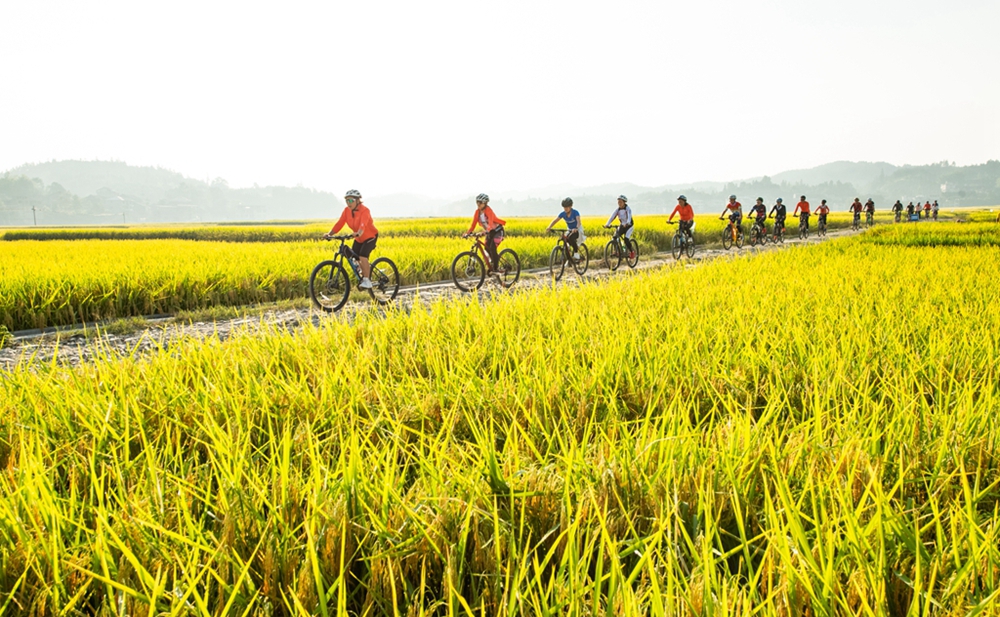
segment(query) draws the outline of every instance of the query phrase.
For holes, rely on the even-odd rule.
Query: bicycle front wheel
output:
[[[323,261],[314,268],[309,277],[309,291],[313,304],[318,308],[326,312],[334,312],[340,310],[347,301],[350,291],[350,284],[348,276],[343,266],[334,261]]]
[[[580,259],[573,259],[573,265],[575,272],[579,275],[583,275],[587,270],[589,266],[589,250],[585,244],[581,244],[578,251],[580,255]]]
[[[451,272],[453,281],[458,289],[464,292],[469,292],[481,287],[484,281],[486,270],[484,262],[480,256],[470,251],[466,251],[459,254],[454,260],[451,267]]]
[[[520,271],[520,263],[519,258],[515,252],[511,249],[505,249],[499,253],[497,271],[500,275],[500,284],[505,288],[509,288],[515,284],[519,279]]]
[[[369,291],[372,298],[379,304],[386,304],[394,300],[398,292],[400,284],[400,280],[397,268],[393,261],[385,257],[381,257],[371,262],[370,280],[373,286]]]
[[[732,247],[733,243],[733,233],[731,229],[727,227],[723,230],[722,235],[722,244],[724,249],[728,250]]]
[[[621,248],[617,241],[613,240],[606,244],[604,251],[604,261],[607,268],[612,271],[616,270],[620,265],[622,257]]]
[[[684,252],[684,241],[680,234],[675,234],[672,240],[672,253],[675,260],[679,260]]]
[[[562,244],[553,249],[550,255],[549,263],[550,273],[554,280],[559,281],[563,274],[565,267],[565,254]]]

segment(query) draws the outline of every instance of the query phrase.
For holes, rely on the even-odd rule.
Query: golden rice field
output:
[[[318,262],[331,257],[334,246],[317,240],[330,226],[313,224],[307,234],[292,241],[227,241],[248,236],[220,236],[214,228],[135,228],[144,239],[18,240],[0,242],[0,324],[12,331],[221,306],[234,306],[307,297],[309,273]],[[379,220],[378,225],[388,234],[379,240],[375,256],[388,256],[397,264],[403,285],[448,280],[453,257],[471,245],[458,237],[469,227],[465,219]],[[522,219],[509,221],[509,237],[502,246],[513,248],[519,255],[523,269],[545,266],[556,239],[543,231],[550,219]],[[674,229],[664,224],[665,216],[637,217],[635,236],[644,252],[667,250]],[[586,218],[592,258],[598,259],[610,232],[600,227],[606,219]],[[698,218],[696,236],[702,244],[716,243],[723,223],[708,215]],[[223,233],[249,234],[258,240],[261,234],[288,231],[282,228],[256,228],[247,226],[223,228]],[[846,215],[831,220],[831,227],[847,226]],[[94,229],[68,230],[64,235],[94,233]],[[176,237],[159,237],[164,229]]]
[[[973,226],[941,225],[932,231],[915,225],[689,268],[671,267],[594,284],[415,307],[409,314],[365,312],[351,321],[333,318],[299,332],[274,331],[205,342],[188,341],[142,359],[109,359],[80,367],[26,366],[1,375],[0,386],[0,613],[43,615],[797,615],[994,615],[1000,606],[1000,289],[995,280],[999,235]],[[991,237],[991,241],[945,242],[944,238]]]

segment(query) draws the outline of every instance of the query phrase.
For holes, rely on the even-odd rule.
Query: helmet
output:
[[[764,201],[762,197],[758,197],[756,201],[761,202],[763,202]]]
[[[562,206],[565,207],[571,207],[573,204],[573,200],[568,197],[562,200]]]
[[[361,197],[361,193],[357,190],[351,189],[353,190],[348,190],[345,195],[345,198],[352,197],[360,199]]]
[[[480,193],[476,198],[476,202],[479,203],[488,203],[489,201],[489,197],[488,195],[484,193]]]
[[[676,199],[680,200],[687,201],[687,199],[685,195],[681,195]]]
[[[782,198],[777,198],[776,203],[781,203],[783,202]]]
[[[628,199],[625,195],[619,195],[617,199],[620,200],[621,200],[627,203]]]
[[[737,198],[735,194],[731,194],[729,197],[729,199],[734,200]]]

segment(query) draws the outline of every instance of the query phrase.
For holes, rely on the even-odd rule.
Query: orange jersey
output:
[[[498,226],[505,225],[505,221],[498,218],[489,206],[485,206],[482,211],[477,208],[472,219],[472,223],[467,233],[472,233],[475,229],[476,225],[479,224],[487,231],[491,231]]]
[[[726,205],[727,209],[734,211],[741,211],[742,206],[740,202],[736,201],[737,202],[727,203]]]
[[[374,225],[369,209],[362,204],[359,204],[353,211],[349,206],[345,208],[340,218],[331,230],[330,234],[335,234],[339,232],[345,224],[355,233],[363,229],[361,234],[357,239],[360,243],[375,237],[379,233]]]
[[[808,214],[810,213],[810,204],[804,200],[797,203],[793,216],[797,215],[800,212]]]
[[[677,205],[669,217],[671,221],[675,215],[678,215],[681,221],[692,221],[694,217],[693,207],[689,204],[684,204],[682,205]]]
[[[817,214],[820,215],[826,215],[830,212],[830,208],[829,207],[825,205],[821,205],[817,210]]]

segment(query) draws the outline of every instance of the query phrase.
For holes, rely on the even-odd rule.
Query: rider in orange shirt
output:
[[[488,204],[490,196],[481,192],[476,199],[477,208],[473,216],[471,225],[467,233],[461,237],[465,238],[472,234],[478,223],[487,232],[485,240],[486,249],[492,262],[489,269],[491,273],[495,271],[499,260],[497,251],[497,247],[504,237],[504,229],[505,221],[498,218]]]
[[[328,238],[338,233],[345,224],[354,232],[355,240],[352,247],[353,252],[357,255],[362,275],[362,280],[358,288],[365,289],[371,289],[369,256],[376,245],[378,235],[378,231],[374,225],[369,209],[362,204],[360,191],[350,189],[345,195],[346,206],[340,218],[324,238]]]
[[[689,239],[693,239],[694,214],[692,206],[688,203],[685,195],[681,195],[677,198],[678,203],[668,219],[668,224],[672,221],[675,215],[678,215],[680,220],[680,230],[687,234]]]
[[[729,196],[729,200],[721,216],[720,214],[720,220],[724,220],[728,212],[729,218],[734,237],[736,237],[736,233],[735,231],[740,225],[742,221],[742,204],[736,200],[736,195],[734,194]]]
[[[821,205],[817,209],[818,223],[821,228],[827,226],[827,216],[831,210],[827,204],[827,200],[821,200]]]
[[[804,223],[806,229],[809,228],[808,224],[810,213],[810,204],[806,200],[806,196],[802,195],[792,215],[795,216],[800,215],[800,223]]]

